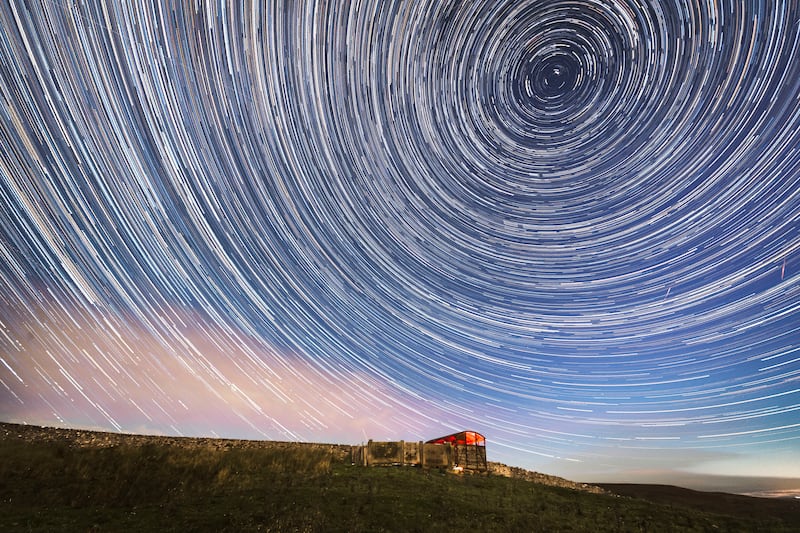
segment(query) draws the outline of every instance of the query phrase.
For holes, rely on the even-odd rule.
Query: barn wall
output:
[[[351,453],[352,463],[363,466],[377,466],[400,465],[421,466],[431,468],[451,468],[455,465],[456,452],[451,444],[430,444],[421,442],[389,441],[370,441],[365,445],[351,447]]]
[[[423,460],[422,453],[422,442],[404,442],[404,453],[403,464],[414,465],[421,465]]]
[[[435,468],[449,468],[453,466],[452,446],[449,444],[444,445],[438,444],[422,444],[423,450],[423,460],[422,465],[426,467]]]

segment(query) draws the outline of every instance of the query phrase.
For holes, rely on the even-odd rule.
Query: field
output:
[[[38,428],[1,424],[0,429],[0,525],[2,531],[444,531],[638,531],[779,532],[800,531],[800,501],[770,500],[703,493],[695,500],[680,489],[651,487],[637,495],[633,485],[618,490],[638,497],[624,497],[552,478],[528,473],[529,480],[497,475],[457,475],[441,471],[399,467],[367,468],[350,466],[347,446],[130,436]]]

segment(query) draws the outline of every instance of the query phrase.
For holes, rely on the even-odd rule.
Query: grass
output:
[[[76,447],[67,442],[30,442],[10,439],[0,440],[0,531],[428,531],[659,531],[772,531],[779,532],[800,531],[797,526],[779,516],[738,517],[707,513],[683,507],[661,505],[642,500],[587,493],[496,476],[452,474],[416,468],[359,468],[336,460],[328,450],[313,447],[239,449],[191,448],[162,444],[122,445],[104,448]]]

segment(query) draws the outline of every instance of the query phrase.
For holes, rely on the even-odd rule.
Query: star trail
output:
[[[0,5],[0,417],[6,421],[131,432],[356,443],[372,438],[417,440],[469,428],[486,434],[490,459],[582,480],[661,478],[671,473],[800,477],[800,6],[789,1],[647,0],[269,2],[13,0]]]

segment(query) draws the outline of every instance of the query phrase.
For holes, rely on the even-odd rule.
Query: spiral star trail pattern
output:
[[[0,414],[4,420],[139,432],[342,442],[376,439],[424,439],[467,427],[486,434],[493,459],[583,479],[629,471],[800,476],[800,7],[793,2],[744,0],[437,2],[108,2],[13,0],[0,6],[1,157]]]

